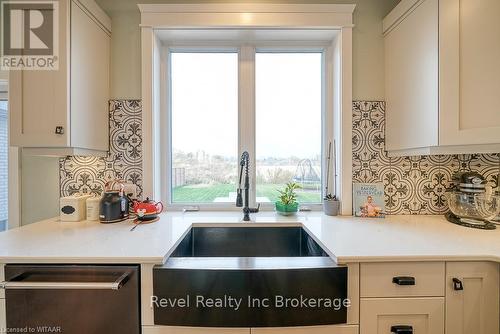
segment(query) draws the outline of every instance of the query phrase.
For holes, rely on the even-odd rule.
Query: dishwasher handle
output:
[[[0,282],[0,289],[26,289],[30,290],[51,289],[55,289],[64,290],[68,289],[83,290],[118,290],[125,285],[129,278],[131,272],[127,271],[120,276],[113,282],[40,282],[32,281],[34,282],[26,281],[27,282],[13,280]]]

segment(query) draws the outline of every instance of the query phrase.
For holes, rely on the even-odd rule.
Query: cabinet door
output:
[[[389,151],[426,147],[438,145],[438,0],[425,0],[393,27],[388,29],[384,38],[385,46],[385,64],[386,68],[385,81],[387,108],[386,106],[386,146]]]
[[[94,18],[80,2],[71,1],[71,146],[104,151],[108,151],[109,135],[109,72],[110,50],[110,37],[107,32]]]
[[[69,10],[66,1],[59,1],[59,45],[58,52],[59,66],[58,70],[14,70],[9,73],[9,94],[10,138],[12,146],[29,147],[65,147],[69,145],[69,81],[67,45],[67,26],[69,15]],[[64,134],[55,134],[56,126],[63,126]]]
[[[482,334],[499,333],[499,269],[497,263],[479,262],[458,262],[454,263],[447,263],[446,288],[446,334],[467,334],[471,333]],[[464,290],[456,290],[461,287],[454,287],[453,278],[460,280]]]
[[[500,19],[500,0],[440,0],[439,48],[440,58],[440,81],[439,85],[440,95],[440,145],[500,144],[500,112],[496,101],[500,91]]]
[[[165,326],[142,326],[142,334],[250,334],[250,328],[217,328],[213,327],[209,328],[199,327],[187,327]]]
[[[251,328],[251,334],[358,334],[359,326],[349,325],[334,325],[332,326],[320,326],[298,327],[293,327],[271,328]]]
[[[413,333],[424,334],[444,334],[444,298],[369,298],[361,299],[360,322],[360,334],[387,334],[392,333],[391,329],[395,326],[410,326]]]

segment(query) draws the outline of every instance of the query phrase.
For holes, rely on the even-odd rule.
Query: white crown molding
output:
[[[112,26],[111,19],[97,4],[94,0],[74,0],[75,4],[77,5],[94,21],[108,34],[111,34],[111,28]]]
[[[252,3],[230,4],[215,3],[211,4],[137,4],[141,13],[343,13],[352,14],[356,6],[355,4],[256,4]]]
[[[420,5],[425,1],[423,0],[402,0],[383,20],[383,34],[387,34],[396,26],[410,14]]]
[[[206,29],[223,28],[290,28],[313,29],[337,29],[353,26],[352,15],[356,5],[351,4],[243,4],[138,4],[141,15],[141,26],[157,29],[189,29],[202,28]]]

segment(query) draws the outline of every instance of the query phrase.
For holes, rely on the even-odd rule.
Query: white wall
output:
[[[317,0],[310,3],[353,3],[358,4],[354,13],[353,48],[353,98],[365,100],[384,100],[384,55],[382,29],[382,19],[400,0]],[[210,3],[247,2],[249,1],[219,0],[195,0],[187,1],[165,0],[150,0],[146,1],[136,0],[96,0],[112,19],[111,80],[111,98],[141,98],[140,79],[141,60],[140,55],[140,14],[136,3],[174,3],[179,2],[188,3],[199,2]],[[260,0],[250,2],[297,3],[307,3],[310,1],[298,0]]]
[[[59,159],[52,157],[42,157],[32,156],[22,153],[21,156],[21,225],[26,225],[34,222],[53,217],[58,216],[59,212]]]

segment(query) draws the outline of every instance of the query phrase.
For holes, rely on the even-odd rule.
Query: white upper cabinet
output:
[[[500,143],[500,106],[496,101],[500,95],[500,0],[440,0],[440,73],[440,145],[496,144]]]
[[[10,135],[11,145],[28,149],[31,153],[45,155],[105,155],[109,145],[109,124],[108,119],[110,40],[111,26],[109,17],[101,10],[93,0],[59,0],[59,70],[14,70],[10,72],[9,102],[10,106]],[[56,133],[56,128],[63,129],[62,133]]]
[[[438,146],[438,30],[438,0],[426,0],[385,36],[386,90],[387,105],[386,110],[386,145],[388,150],[403,150],[409,148]]]
[[[500,91],[500,0],[403,0],[384,20],[386,76],[386,147],[391,155],[470,153],[496,153],[500,151],[500,107],[494,102]]]

